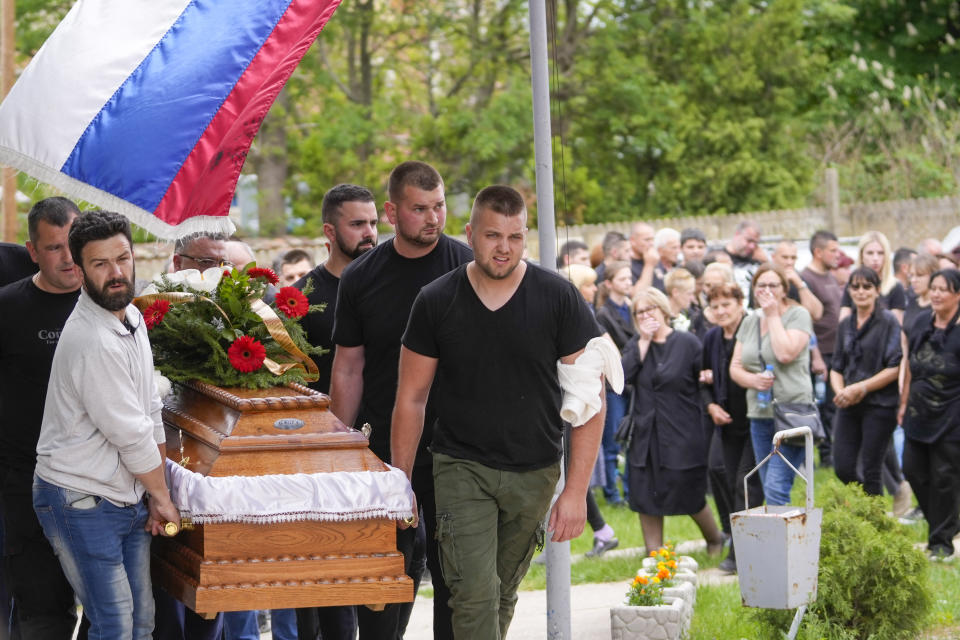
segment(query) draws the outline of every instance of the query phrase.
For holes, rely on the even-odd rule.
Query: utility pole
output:
[[[0,73],[2,73],[2,94],[5,99],[14,84],[15,56],[15,0],[0,0],[0,48]],[[18,220],[17,215],[16,194],[17,190],[16,179],[16,171],[10,167],[2,167],[2,186],[3,240],[10,242],[17,242]]]
[[[546,9],[544,0],[529,0],[530,40],[534,127],[535,159],[540,266],[552,270],[556,268],[556,239],[553,182],[552,147],[549,94],[549,81]],[[547,636],[549,640],[571,640],[570,578],[570,541],[559,543],[552,542],[548,531],[545,552],[546,560]],[[566,478],[563,473],[556,492],[561,491]]]

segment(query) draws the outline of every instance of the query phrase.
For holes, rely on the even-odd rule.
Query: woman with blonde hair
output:
[[[905,334],[915,320],[922,312],[930,307],[929,285],[932,274],[941,268],[938,259],[930,254],[920,253],[915,256],[911,262],[909,273],[910,286],[914,294],[909,300],[904,313],[902,326]]]
[[[889,242],[885,235],[878,231],[868,231],[860,239],[858,246],[858,259],[855,267],[867,267],[876,272],[880,280],[879,297],[877,301],[878,307],[890,310],[898,321],[902,323],[904,310],[906,306],[906,292],[903,286],[894,275],[892,265],[892,254]],[[839,317],[841,321],[853,312],[854,304],[848,290],[844,290]]]
[[[718,554],[723,548],[723,538],[706,499],[707,467],[707,441],[703,429],[702,405],[699,400],[698,381],[701,368],[701,346],[699,340],[688,332],[674,331],[670,326],[670,308],[668,298],[657,289],[647,288],[633,302],[633,322],[639,336],[629,342],[623,353],[624,377],[633,388],[634,398],[633,409],[634,431],[627,449],[627,463],[629,467],[629,505],[639,516],[647,552],[660,548],[663,542],[663,516],[689,514],[698,525],[707,543],[708,553]]]
[[[692,274],[681,266],[667,273],[664,279],[664,291],[668,299],[672,318],[671,326],[678,331],[689,331],[698,315],[692,307],[695,297],[696,280]]]

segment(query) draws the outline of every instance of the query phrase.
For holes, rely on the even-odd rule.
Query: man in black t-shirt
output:
[[[537,545],[543,542],[543,521],[560,474],[562,420],[557,360],[570,364],[601,331],[582,297],[570,283],[551,272],[522,261],[526,234],[526,210],[522,196],[509,186],[492,186],[478,193],[466,231],[476,259],[424,287],[414,304],[404,336],[391,444],[394,465],[411,475],[423,428],[428,396],[438,404],[432,447],[438,530],[444,576],[451,591],[454,635],[458,638],[489,639],[505,637],[516,601],[516,591]],[[602,432],[603,410],[573,430],[569,468],[565,486],[551,511],[548,527],[557,543],[581,534],[586,516],[585,497]],[[430,391],[435,377],[442,382],[439,398]]]
[[[292,285],[302,290],[311,279],[313,290],[308,296],[309,304],[326,304],[323,313],[308,314],[301,320],[311,345],[324,347],[330,349],[326,354],[314,358],[319,370],[319,378],[310,387],[323,393],[329,393],[334,350],[331,342],[340,280],[343,270],[355,259],[374,248],[377,243],[377,224],[378,216],[373,193],[365,187],[349,184],[340,184],[330,189],[324,196],[321,208],[324,234],[328,240],[329,254],[327,261],[310,271]]]
[[[376,246],[378,216],[373,193],[365,187],[349,184],[340,184],[330,189],[324,196],[321,208],[324,234],[328,240],[329,256],[326,262],[318,266],[294,283],[295,288],[302,289],[312,280],[313,289],[308,296],[309,304],[326,304],[323,313],[309,314],[301,319],[310,345],[328,347],[328,352],[314,359],[319,370],[319,379],[308,386],[323,393],[328,393],[334,352],[331,340],[341,275],[347,265]],[[299,636],[305,638],[321,637],[325,640],[352,640],[356,634],[357,620],[354,606],[305,608],[296,610]]]
[[[80,281],[68,247],[69,229],[79,212],[75,204],[66,198],[56,197],[38,201],[28,215],[29,240],[25,246],[40,271],[0,289],[0,381],[0,453],[5,541],[3,553],[5,577],[14,600],[15,622],[21,638],[70,640],[76,621],[74,594],[49,543],[43,533],[32,505],[32,488],[37,446],[52,361],[61,331],[79,296]]]
[[[6,242],[0,242],[0,287],[7,285],[37,272],[37,265],[32,261],[28,250],[23,246]]]
[[[383,460],[390,462],[390,419],[395,397],[401,340],[413,302],[422,287],[474,257],[467,246],[442,234],[446,216],[444,185],[436,170],[423,162],[403,162],[392,171],[388,183],[389,200],[384,205],[385,214],[396,229],[395,237],[356,259],[342,272],[332,337],[336,348],[331,375],[331,411],[349,426],[371,425],[370,449]],[[434,638],[451,638],[447,592],[436,552],[433,488],[428,435],[419,449],[412,484],[423,513],[424,526],[399,532],[397,545],[405,553],[408,574],[418,584],[423,566],[413,555],[424,543],[434,587]],[[381,613],[358,607],[360,638],[376,639],[402,637],[412,604],[388,605]],[[428,431],[432,412],[428,406]]]

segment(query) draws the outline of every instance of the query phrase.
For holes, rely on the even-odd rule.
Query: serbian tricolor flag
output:
[[[235,186],[252,140],[276,96],[336,8],[340,0],[79,0],[30,63],[0,107],[0,163],[16,168],[75,197],[121,213],[159,237],[172,238],[199,231],[233,231],[228,212]]]

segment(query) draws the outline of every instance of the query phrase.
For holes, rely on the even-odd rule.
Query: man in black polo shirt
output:
[[[70,640],[76,623],[74,594],[49,543],[43,533],[33,508],[32,488],[37,446],[52,361],[61,331],[79,296],[80,279],[73,262],[67,240],[70,228],[79,211],[75,204],[66,198],[54,197],[36,202],[28,216],[28,252],[40,271],[0,289],[0,452],[5,539],[4,552],[4,572],[14,600],[15,622],[22,638]]]
[[[392,449],[394,464],[410,475],[423,428],[428,394],[439,403],[432,445],[439,541],[444,575],[451,592],[455,638],[492,639],[504,638],[513,615],[517,590],[536,547],[544,541],[543,521],[560,474],[562,419],[557,362],[573,363],[590,340],[602,333],[590,309],[574,286],[556,274],[521,260],[526,238],[526,210],[522,196],[512,188],[498,185],[482,189],[475,201],[466,234],[476,256],[474,261],[462,266],[424,288],[413,305],[401,352],[399,384],[393,418]],[[551,512],[548,527],[557,543],[581,534],[586,516],[585,498],[603,427],[603,409],[573,431],[567,481]],[[441,393],[435,398],[430,389],[435,378],[441,379]]]
[[[469,247],[442,234],[447,213],[442,178],[431,165],[410,160],[395,167],[388,181],[389,200],[383,206],[388,219],[397,228],[395,237],[356,259],[342,272],[332,340],[336,347],[331,375],[331,409],[345,424],[359,427],[366,423],[371,426],[370,449],[385,461],[390,461],[390,419],[395,397],[401,340],[413,301],[423,286],[473,258]],[[428,435],[418,450],[412,484],[423,513],[423,526],[399,532],[398,545],[408,561],[407,573],[418,583],[423,568],[413,561],[414,543],[426,536],[427,563],[434,585],[434,638],[452,638],[447,605],[448,593],[441,574],[436,553],[433,487]],[[383,612],[373,612],[364,607],[358,608],[359,637],[378,640],[402,637],[412,604],[388,605]],[[432,413],[428,408],[428,432],[432,426]]]
[[[327,304],[322,313],[309,314],[301,319],[310,345],[328,347],[328,352],[314,359],[319,370],[319,379],[308,386],[323,393],[328,393],[334,352],[331,340],[341,275],[347,265],[376,246],[378,214],[373,193],[365,187],[349,184],[340,184],[330,189],[324,196],[321,209],[324,234],[328,240],[329,254],[327,261],[312,270],[293,285],[301,290],[312,280],[313,291],[307,296],[310,304]],[[320,637],[326,640],[352,640],[356,634],[357,622],[355,608],[351,606],[305,608],[296,610],[299,637],[312,638]]]

